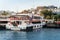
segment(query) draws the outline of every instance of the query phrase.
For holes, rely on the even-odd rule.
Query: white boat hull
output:
[[[41,24],[35,24],[25,25],[21,25],[15,26],[7,24],[6,27],[6,29],[15,30],[25,30],[30,29],[28,28],[35,29],[42,28],[44,26]]]
[[[20,28],[16,27],[12,27],[11,30],[20,30]]]

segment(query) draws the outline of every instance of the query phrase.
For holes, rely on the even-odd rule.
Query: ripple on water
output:
[[[41,30],[36,30],[29,32],[16,31],[0,31],[0,40],[60,40],[60,29],[39,29]]]

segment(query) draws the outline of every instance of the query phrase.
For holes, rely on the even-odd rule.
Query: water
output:
[[[39,30],[35,30],[31,32],[27,32],[17,31],[0,31],[0,40],[60,40],[60,29],[41,29]]]

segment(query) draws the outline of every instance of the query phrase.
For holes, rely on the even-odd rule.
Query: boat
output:
[[[22,14],[14,15],[9,18],[10,21],[6,24],[6,29],[15,30],[27,30],[27,31],[35,29],[42,28],[43,26],[44,24],[45,26],[45,22],[42,20],[44,20],[42,16],[34,15],[30,13],[28,14]]]
[[[7,19],[9,16],[0,15],[0,30],[5,30],[7,28],[5,27],[9,20],[10,19]]]

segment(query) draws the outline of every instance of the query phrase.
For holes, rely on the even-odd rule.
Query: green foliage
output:
[[[53,14],[51,10],[42,10],[41,12],[44,16],[44,18],[48,19],[46,18],[51,19],[52,19],[52,16]]]
[[[55,21],[60,21],[60,14],[54,13],[53,13],[52,17],[54,17]]]
[[[6,15],[4,16],[9,15],[9,13],[5,11],[2,11],[4,12],[0,15]]]

